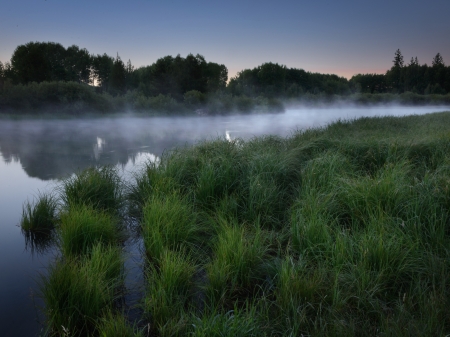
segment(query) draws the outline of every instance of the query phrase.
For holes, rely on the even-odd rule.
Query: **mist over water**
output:
[[[339,119],[350,120],[361,117],[388,116],[399,116],[446,111],[450,111],[450,107],[408,107],[390,106],[386,107],[338,107],[289,109],[283,114],[175,117],[145,117],[129,114],[114,117],[75,119],[56,119],[0,120],[0,264],[3,274],[0,280],[0,328],[3,336],[37,335],[40,327],[36,320],[36,314],[30,294],[36,292],[34,280],[53,257],[52,252],[41,255],[31,255],[18,226],[23,205],[27,198],[31,201],[38,192],[53,190],[58,180],[93,165],[117,165],[124,176],[129,178],[131,172],[147,161],[158,161],[163,154],[177,146],[191,145],[203,140],[220,138],[230,140],[238,138],[245,139],[263,135],[289,136],[296,131],[324,126]]]
[[[309,128],[322,127],[336,120],[351,120],[359,117],[388,116],[401,116],[450,110],[450,107],[373,107],[305,108],[291,109],[282,114],[259,114],[220,116],[160,117],[134,117],[126,114],[120,117],[60,120],[55,119],[43,120],[1,120],[0,125],[0,152],[5,162],[18,161],[28,176],[43,180],[58,179],[93,165],[118,165],[128,169],[149,159],[156,160],[164,153],[177,146],[191,145],[203,140],[219,138],[230,140],[237,138],[248,139],[255,136],[268,135],[288,136],[296,131]]]

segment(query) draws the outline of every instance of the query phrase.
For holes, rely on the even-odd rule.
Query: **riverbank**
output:
[[[0,90],[0,117],[41,116],[45,118],[57,117],[73,117],[77,118],[91,115],[98,116],[121,113],[126,111],[147,116],[218,115],[259,113],[283,113],[286,107],[292,108],[298,106],[316,107],[323,106],[385,106],[392,105],[411,106],[450,105],[450,94],[443,95],[437,94],[422,95],[410,92],[399,94],[377,94],[361,93],[345,95],[333,95],[305,93],[294,97],[276,97],[233,95],[226,91],[204,94],[194,90],[186,93],[180,101],[169,95],[148,96],[136,90],[113,96],[106,92],[102,92],[99,88],[76,82],[42,82],[22,85],[5,84]]]
[[[145,295],[142,300],[143,322],[154,333],[161,336],[180,335],[208,336],[321,335],[447,335],[450,331],[450,294],[447,286],[450,280],[450,235],[448,221],[450,213],[450,112],[418,116],[363,118],[349,122],[339,121],[326,127],[299,131],[286,138],[267,136],[246,140],[215,140],[165,153],[158,164],[150,163],[136,175],[135,182],[125,186],[113,179],[125,200],[112,210],[121,209],[133,225],[127,230],[136,230],[144,241],[145,271]],[[74,268],[87,274],[99,266],[103,249],[95,238],[78,260],[71,258],[51,269],[48,278],[65,276]],[[91,331],[94,335],[104,331],[103,323],[115,320],[119,313],[108,302],[83,324],[74,324],[71,333]],[[77,214],[81,211],[66,200],[56,232],[59,236],[68,228],[70,212]],[[123,277],[117,270],[112,288],[107,281],[103,291],[108,294]],[[62,332],[50,319],[49,331]],[[68,308],[63,306],[62,313],[72,317]],[[114,192],[98,192],[103,198],[118,191]],[[111,240],[105,247],[121,245]],[[96,175],[93,170],[78,177]],[[89,208],[85,214],[95,216],[95,212]]]

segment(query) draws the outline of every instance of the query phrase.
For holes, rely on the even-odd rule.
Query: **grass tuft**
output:
[[[95,330],[99,319],[102,315],[112,308],[115,297],[115,292],[122,279],[122,260],[117,248],[98,245],[93,248],[92,257],[84,257],[78,260],[59,261],[50,267],[48,276],[41,280],[41,290],[45,303],[45,309],[49,330],[54,334],[76,336],[84,336]]]
[[[82,255],[91,253],[92,248],[99,243],[106,245],[116,245],[120,238],[119,230],[116,224],[116,220],[109,215],[103,212],[94,210],[91,206],[77,205],[70,208],[70,210],[61,214],[61,225],[59,230],[60,242],[60,248],[63,254],[66,258],[75,257]]]
[[[48,232],[53,229],[57,221],[57,216],[56,212],[58,207],[58,203],[56,198],[52,195],[46,194],[40,194],[38,197],[36,202],[32,204],[27,201],[23,207],[21,223],[20,224],[23,231],[30,232]]]
[[[112,167],[106,166],[104,167],[87,169],[63,181],[62,188],[62,199],[65,204],[69,208],[76,205],[88,205],[98,210],[108,212],[117,216],[122,208],[124,199],[123,196],[121,182],[116,170]]]

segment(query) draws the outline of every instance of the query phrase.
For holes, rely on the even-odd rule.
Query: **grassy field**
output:
[[[148,164],[128,186],[122,186],[111,171],[93,170],[79,175],[81,184],[89,180],[84,175],[97,176],[104,171],[118,187],[94,195],[120,201],[112,207],[100,200],[73,203],[67,193],[73,181],[67,182],[61,196],[63,202],[56,226],[63,258],[51,268],[49,277],[42,282],[50,334],[64,334],[60,327],[70,323],[70,336],[89,333],[96,336],[132,335],[179,336],[444,336],[450,333],[450,112],[420,116],[372,118],[364,118],[348,122],[339,121],[325,128],[298,132],[285,139],[272,136],[230,142],[220,139],[173,151],[163,157],[159,165]],[[115,290],[123,278],[119,247],[123,235],[122,214],[127,214],[138,226],[144,242],[146,291],[142,304],[146,329],[139,331],[113,308]],[[111,225],[86,231],[88,237],[71,245],[73,233],[79,233],[72,224],[107,223]],[[91,275],[100,275],[95,282],[83,282],[91,279]],[[69,304],[68,296],[83,303]],[[77,314],[67,311],[77,306]]]

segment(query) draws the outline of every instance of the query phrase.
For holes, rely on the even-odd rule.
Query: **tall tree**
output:
[[[440,53],[437,53],[435,57],[434,57],[432,61],[432,65],[433,67],[437,67],[444,66],[445,65],[442,57]]]
[[[208,62],[207,67],[206,75],[207,79],[207,92],[213,92],[225,89],[227,84],[228,76],[228,71],[225,65],[211,62]]]
[[[92,78],[91,74],[93,58],[86,49],[80,49],[77,45],[73,45],[68,47],[66,53],[66,62],[67,80],[75,81],[81,83],[92,84]]]
[[[117,56],[113,63],[112,68],[111,66],[110,83],[110,91],[115,94],[119,94],[124,92],[126,88],[126,71],[125,66],[123,62],[117,52]]]
[[[411,57],[410,64],[409,62],[408,66],[418,66],[419,64],[418,59],[416,56],[415,58]]]
[[[105,90],[108,90],[110,76],[112,67],[114,62],[114,58],[110,57],[105,53],[102,55],[97,55],[93,57],[92,63],[93,67],[94,77],[97,83],[96,84]]]
[[[15,79],[20,83],[37,82],[57,80],[65,80],[64,58],[65,50],[62,45],[54,43],[29,42],[27,44],[18,46],[13,53],[11,60],[11,64],[14,71]]]
[[[401,49],[397,49],[395,53],[395,56],[393,61],[394,65],[394,67],[398,67],[400,68],[404,66],[404,61],[403,56],[400,50]]]

